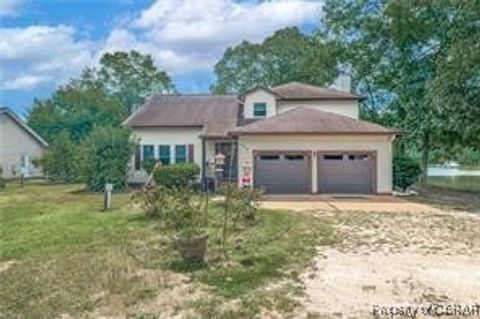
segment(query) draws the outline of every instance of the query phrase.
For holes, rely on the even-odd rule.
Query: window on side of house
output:
[[[187,161],[187,149],[186,145],[175,145],[175,163],[182,163]]]
[[[159,145],[159,159],[162,165],[169,165],[171,162],[170,149],[170,145]]]
[[[266,117],[267,113],[267,107],[266,103],[254,103],[254,108],[253,112],[254,117],[259,118]]]
[[[143,160],[148,160],[146,159],[154,158],[154,146],[152,145],[143,145]]]

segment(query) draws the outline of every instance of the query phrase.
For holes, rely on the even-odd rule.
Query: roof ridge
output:
[[[153,94],[152,97],[180,97],[187,96],[185,97],[193,96],[191,97],[197,96],[216,97],[234,97],[239,95],[235,93],[228,93],[220,94],[210,93],[204,92],[206,93],[188,93],[168,94]]]
[[[49,144],[37,133],[21,118],[17,115],[14,111],[7,107],[1,107],[0,110],[3,113],[11,117],[13,120],[15,122],[20,126],[35,139],[41,144],[44,146],[48,146]]]

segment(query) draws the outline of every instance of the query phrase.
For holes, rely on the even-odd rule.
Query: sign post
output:
[[[113,188],[113,184],[109,183],[107,183],[106,185],[105,183],[104,198],[104,211],[106,211],[110,209],[111,207],[111,195]]]

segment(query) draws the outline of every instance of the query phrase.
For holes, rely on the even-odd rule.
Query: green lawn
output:
[[[480,176],[430,176],[428,179],[428,185],[445,189],[449,189],[454,190],[472,192],[480,192]]]
[[[332,225],[309,216],[283,211],[261,210],[260,221],[256,226],[235,232],[231,238],[230,260],[226,263],[220,255],[220,208],[213,203],[210,212],[208,266],[192,267],[183,264],[171,245],[170,235],[154,220],[147,219],[141,211],[130,203],[131,194],[115,194],[113,198],[114,209],[109,212],[101,212],[103,196],[81,192],[82,185],[51,185],[32,183],[21,189],[16,185],[9,184],[0,194],[0,318],[53,318],[65,313],[74,316],[129,316],[135,318],[154,318],[166,313],[185,313],[195,317],[250,317],[266,308],[274,307],[289,312],[295,304],[282,289],[270,289],[268,293],[259,292],[305,266],[314,255],[316,246],[333,243]],[[229,300],[246,305],[235,310],[218,307]],[[190,296],[200,295],[201,299],[189,300]]]

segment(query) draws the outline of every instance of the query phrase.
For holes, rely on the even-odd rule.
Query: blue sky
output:
[[[226,48],[245,40],[257,42],[272,34],[277,29],[295,25],[307,30],[319,22],[321,14],[321,2],[308,0],[237,1],[231,0],[29,0],[0,0],[0,106],[10,107],[23,116],[27,114],[34,98],[47,98],[57,86],[76,76],[85,66],[95,66],[103,53],[118,50],[136,50],[153,55],[158,67],[167,71],[171,76],[180,92],[206,92],[213,80],[212,69]]]

